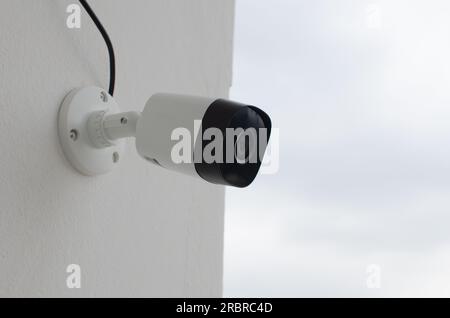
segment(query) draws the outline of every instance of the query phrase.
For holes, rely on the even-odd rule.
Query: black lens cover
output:
[[[202,120],[202,134],[198,136],[196,147],[201,147],[202,154],[206,146],[212,142],[212,140],[204,140],[202,137],[206,130],[210,128],[218,128],[222,133],[223,139],[222,160],[218,162],[207,163],[203,157],[199,161],[195,163],[195,168],[198,174],[208,182],[243,188],[251,184],[255,178],[260,168],[265,150],[271,133],[271,121],[268,115],[257,107],[243,104],[223,99],[218,99],[209,106]],[[228,134],[226,128],[247,130],[253,128],[256,133],[256,141],[254,141],[253,147],[249,147],[249,143],[245,143],[245,154],[246,160],[238,160],[234,154],[233,160],[227,162],[227,153],[231,148],[236,149],[237,136]],[[261,134],[262,129],[266,129],[266,134]],[[227,144],[235,146],[227,148]],[[264,138],[267,140],[260,140]]]

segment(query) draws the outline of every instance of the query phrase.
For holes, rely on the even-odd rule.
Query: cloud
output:
[[[450,4],[443,0],[427,1],[335,1],[329,0],[309,1],[237,0],[237,10],[234,75],[232,97],[261,106],[271,114],[275,126],[279,127],[281,136],[280,170],[278,174],[259,176],[251,188],[243,190],[227,189],[225,251],[225,296],[397,296],[450,295],[450,257],[446,256],[450,248],[450,235],[446,229],[450,221],[450,124],[450,42],[446,39],[450,38]],[[366,287],[366,267],[371,263],[380,264],[383,274],[383,289],[371,290]],[[368,5],[378,5],[381,24],[379,28],[368,27]]]

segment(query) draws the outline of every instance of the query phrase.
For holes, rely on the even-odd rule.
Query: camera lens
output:
[[[209,163],[204,160],[195,164],[195,168],[198,174],[204,179],[209,182],[239,187],[246,187],[252,183],[258,172],[262,162],[262,157],[260,158],[264,153],[270,136],[271,128],[271,122],[269,116],[257,107],[247,105],[226,100],[219,99],[209,106],[202,120],[202,129],[203,133],[210,128],[215,128],[219,129],[224,137],[224,142],[222,152],[223,160],[220,162]],[[204,149],[212,142],[209,140],[203,140],[197,143]],[[226,152],[231,150],[227,145],[231,145],[232,155]],[[228,133],[231,129],[232,134]]]
[[[235,143],[235,158],[238,164],[242,164],[249,163],[252,159],[256,159],[257,154],[258,142],[258,138],[256,130],[250,129],[242,132],[237,136]]]

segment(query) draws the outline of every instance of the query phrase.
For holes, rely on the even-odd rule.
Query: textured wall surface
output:
[[[103,40],[87,15],[83,13],[81,30],[69,30],[66,26],[66,6],[77,1],[27,0],[0,0],[0,144],[2,151],[0,162],[0,296],[220,296],[222,291],[223,218],[224,188],[160,169],[138,158],[132,139],[120,167],[109,175],[93,178],[78,175],[65,161],[57,137],[57,113],[61,100],[72,88],[85,85],[108,86],[108,56]],[[227,96],[231,81],[232,43],[234,2],[230,0],[91,0],[91,4],[109,31],[116,49],[118,70],[115,98],[124,110],[141,110],[150,94],[158,91]],[[81,265],[82,289],[68,289],[66,285],[66,267],[73,263]]]

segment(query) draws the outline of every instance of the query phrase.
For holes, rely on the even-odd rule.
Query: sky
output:
[[[314,0],[236,0],[236,11],[232,99],[255,105],[266,111],[279,131],[279,168],[277,173],[260,175],[248,189],[226,189],[224,288],[225,297],[450,297],[450,2],[443,0]]]

